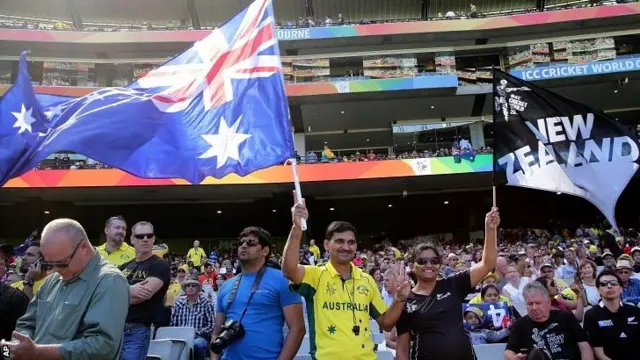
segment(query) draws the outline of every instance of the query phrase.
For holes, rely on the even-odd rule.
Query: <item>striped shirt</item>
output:
[[[197,301],[193,304],[189,304],[186,296],[178,297],[172,309],[171,326],[180,327],[193,327],[197,336],[202,337],[208,337],[214,329],[215,321],[215,315],[214,306],[203,293],[200,293]]]

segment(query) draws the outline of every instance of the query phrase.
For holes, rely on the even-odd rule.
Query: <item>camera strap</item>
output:
[[[239,320],[240,323],[248,310],[248,308],[253,296],[257,290],[263,276],[266,270],[266,263],[258,272],[254,281],[251,288],[251,292],[246,305],[243,311]],[[236,279],[228,300],[228,307],[227,312],[234,301],[236,297],[239,286],[243,275],[241,273]]]

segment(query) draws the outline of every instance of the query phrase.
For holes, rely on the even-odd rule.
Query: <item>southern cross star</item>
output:
[[[24,104],[22,104],[20,112],[12,112],[13,116],[16,117],[16,121],[13,126],[15,128],[19,128],[18,133],[20,134],[27,130],[30,134],[32,131],[32,125],[36,120],[32,115],[33,108],[27,110]]]
[[[203,134],[202,137],[212,146],[209,150],[198,157],[202,159],[206,158],[217,157],[216,168],[220,168],[225,165],[229,158],[239,161],[239,145],[252,136],[250,134],[236,133],[242,118],[242,116],[230,127],[228,126],[224,118],[221,118],[218,134]]]

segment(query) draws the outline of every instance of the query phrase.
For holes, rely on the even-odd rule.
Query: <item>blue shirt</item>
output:
[[[222,360],[241,360],[245,359],[266,360],[273,360],[277,359],[283,346],[284,338],[283,332],[284,322],[283,308],[290,305],[302,303],[301,296],[290,290],[288,281],[278,269],[267,268],[258,288],[252,299],[247,312],[242,322],[246,334],[243,338],[232,343],[223,351]],[[217,298],[217,308],[220,312],[225,314],[226,319],[239,319],[247,303],[257,273],[243,273],[236,298],[229,308],[228,300],[237,277],[228,280],[222,285]]]
[[[640,280],[634,278],[630,278],[628,284],[623,289],[621,296],[621,300],[624,302],[631,303],[635,305],[639,305],[640,301]]]

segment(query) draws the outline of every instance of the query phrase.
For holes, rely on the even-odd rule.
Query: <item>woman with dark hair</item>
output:
[[[402,314],[396,326],[398,335],[396,343],[396,360],[416,360],[439,359],[472,360],[476,359],[470,340],[464,328],[461,312],[461,305],[466,297],[475,287],[496,265],[497,252],[496,235],[500,221],[498,209],[494,208],[485,216],[485,237],[482,260],[469,270],[463,271],[441,280],[437,280],[442,263],[440,254],[435,247],[425,244],[417,245],[412,251],[413,268],[417,281],[407,300]]]
[[[520,314],[517,310],[509,301],[509,300],[500,295],[500,292],[497,286],[493,284],[487,284],[482,287],[480,295],[483,303],[490,303],[503,302],[508,305],[511,315],[514,320],[521,318]]]
[[[373,268],[369,270],[369,275],[371,275],[374,280],[380,291],[382,290],[383,278],[380,268],[376,267]]]

